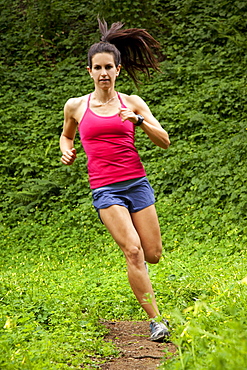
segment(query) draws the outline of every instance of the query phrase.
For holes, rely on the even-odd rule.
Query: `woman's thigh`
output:
[[[152,206],[147,207],[140,211],[131,214],[133,224],[140,238],[145,257],[147,262],[153,263],[157,263],[161,257],[162,251],[162,243],[159,223],[157,213],[154,205],[150,205]]]
[[[162,244],[159,224],[156,210],[154,205],[147,207],[140,211],[130,214],[127,208],[118,205],[114,205],[107,208],[99,210],[101,219],[112,236],[117,243],[124,252],[129,248],[135,246],[141,246],[144,253],[145,260],[150,263],[157,263],[161,257],[162,251]]]
[[[113,206],[99,210],[101,220],[104,224],[116,242],[123,250],[129,247],[134,246],[140,246],[140,239],[137,231],[133,224],[131,216],[127,208],[123,206],[115,205],[111,205]]]

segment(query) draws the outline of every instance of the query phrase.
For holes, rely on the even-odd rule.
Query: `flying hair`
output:
[[[132,28],[128,29],[121,29],[125,25],[120,22],[113,23],[109,29],[105,20],[101,21],[98,17],[99,28],[101,35],[101,42],[93,45],[89,50],[88,57],[89,65],[91,65],[93,56],[97,53],[109,52],[113,54],[115,63],[117,65],[121,63],[124,68],[137,85],[138,81],[138,73],[143,73],[150,77],[150,69],[160,71],[157,57],[154,55],[159,53],[160,45],[145,29]]]

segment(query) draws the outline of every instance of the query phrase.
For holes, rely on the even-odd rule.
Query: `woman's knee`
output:
[[[133,244],[128,246],[124,249],[124,253],[127,261],[132,264],[137,266],[139,263],[143,263],[143,258],[144,260],[143,253],[143,252],[140,244]]]
[[[157,264],[159,261],[162,255],[162,246],[157,245],[156,248],[151,248],[147,251],[144,252],[145,258],[145,260],[149,263],[153,264]]]

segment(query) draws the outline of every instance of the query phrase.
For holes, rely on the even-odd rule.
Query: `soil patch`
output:
[[[100,365],[100,370],[157,370],[165,356],[165,348],[171,353],[176,353],[176,347],[173,343],[169,342],[162,343],[152,342],[149,339],[149,322],[143,322],[130,321],[113,322],[107,321],[102,323],[110,331],[106,336],[105,340],[112,341],[120,351],[119,357],[110,359],[107,363]]]

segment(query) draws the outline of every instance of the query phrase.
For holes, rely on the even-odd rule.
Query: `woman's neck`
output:
[[[111,89],[107,90],[95,90],[92,94],[92,99],[95,104],[98,105],[104,106],[113,101],[117,98],[117,94],[115,90],[114,89]]]

